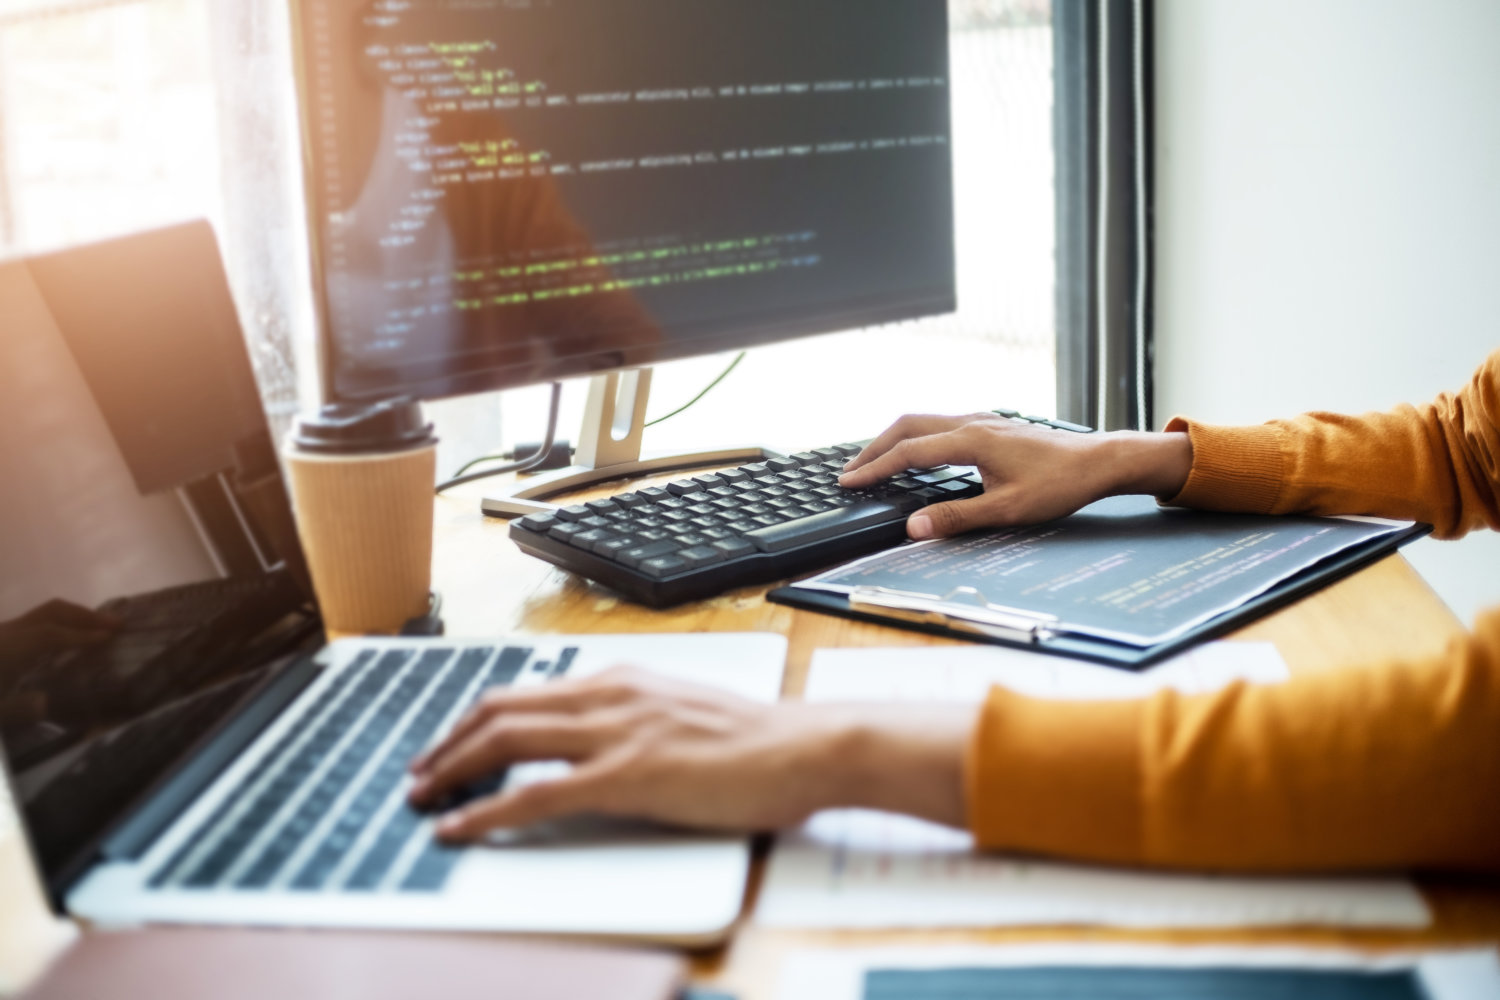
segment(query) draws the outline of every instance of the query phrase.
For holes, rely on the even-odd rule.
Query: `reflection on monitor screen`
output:
[[[296,14],[309,153],[309,197],[325,344],[325,382],[332,397],[439,396],[519,385],[951,310],[955,306],[946,3],[942,0],[527,0],[302,0]]]

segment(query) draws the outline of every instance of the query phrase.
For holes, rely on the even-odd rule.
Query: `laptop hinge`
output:
[[[280,672],[218,731],[186,756],[184,764],[101,844],[99,856],[108,861],[135,861],[142,857],[156,840],[183,812],[318,675],[320,668],[314,656],[304,656]]]

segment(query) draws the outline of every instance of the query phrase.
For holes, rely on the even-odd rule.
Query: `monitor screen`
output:
[[[7,320],[0,341],[0,463],[8,484],[0,496],[0,753],[44,877],[55,888],[78,870],[105,834],[290,653],[320,636],[290,509],[211,229],[201,222],[0,266],[0,305]]]
[[[507,387],[948,311],[955,302],[946,0],[300,0],[295,10],[314,260],[322,323],[325,387],[332,398],[435,397]]]

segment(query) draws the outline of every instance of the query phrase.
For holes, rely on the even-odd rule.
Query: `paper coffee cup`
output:
[[[332,635],[397,633],[406,621],[427,614],[431,581],[436,443],[429,425],[423,425],[414,403],[401,401],[357,409],[342,404],[325,408],[317,417],[303,420],[288,438],[285,454],[298,529],[326,630]]]

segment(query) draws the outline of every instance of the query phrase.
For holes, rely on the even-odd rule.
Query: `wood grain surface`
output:
[[[485,485],[474,484],[437,499],[433,583],[442,592],[449,635],[458,637],[514,634],[770,631],[786,635],[790,646],[783,696],[800,697],[813,650],[820,647],[906,646],[919,663],[922,647],[957,642],[768,604],[765,586],[748,588],[677,608],[656,611],[623,601],[607,590],[520,553],[508,539],[506,522],[484,518],[478,508]],[[702,984],[732,991],[744,1000],[774,997],[781,956],[795,948],[1058,940],[1101,941],[1298,943],[1382,949],[1500,941],[1500,883],[1455,878],[1420,880],[1437,920],[1421,932],[1360,931],[1325,928],[1240,931],[1140,932],[1067,928],[1028,928],[902,932],[812,932],[758,929],[745,917],[728,945],[693,956],[695,976]],[[1459,622],[1401,555],[1393,555],[1233,634],[1230,638],[1274,642],[1294,673],[1437,652],[1463,632]],[[46,919],[38,894],[14,889],[0,895],[0,932],[14,944],[21,928],[35,928]],[[0,870],[16,873],[25,862],[11,816],[0,816]],[[0,948],[0,991],[36,959],[33,949]],[[750,914],[768,845],[761,841],[745,913]],[[626,484],[614,483],[576,498],[619,492]]]

